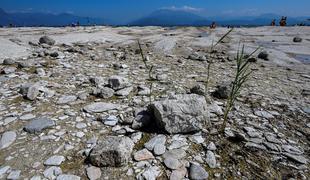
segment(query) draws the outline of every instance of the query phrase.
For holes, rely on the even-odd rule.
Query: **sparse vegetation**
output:
[[[207,78],[205,84],[205,92],[206,90],[205,94],[207,94],[210,78],[211,67],[214,62],[213,61],[214,55],[213,57],[214,53],[213,52],[215,47],[227,37],[233,30],[233,28],[231,29],[225,34],[214,44],[213,45],[213,41],[210,49],[211,57],[208,64],[207,69]]]
[[[232,84],[232,87],[230,91],[230,94],[227,100],[224,115],[224,120],[222,126],[221,131],[224,132],[228,119],[228,115],[231,110],[233,107],[235,101],[239,95],[240,91],[244,84],[248,79],[252,72],[252,70],[249,70],[249,68],[250,64],[249,59],[260,49],[258,48],[249,55],[245,55],[244,49],[244,45],[243,45],[241,50],[238,50],[236,58],[235,58],[237,65],[236,73],[235,78]]]
[[[150,105],[152,103],[153,89],[153,82],[156,80],[153,75],[153,70],[154,66],[153,65],[149,65],[148,66],[147,61],[146,57],[147,58],[144,54],[140,41],[138,40],[139,51],[144,64],[147,72],[148,74],[148,78],[147,80],[149,84],[149,91],[150,89],[149,96],[149,101]]]

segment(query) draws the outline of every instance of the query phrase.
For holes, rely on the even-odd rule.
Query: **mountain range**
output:
[[[277,24],[281,16],[276,14],[265,14],[257,16],[250,16],[236,17],[234,18],[225,16],[221,16],[209,17],[207,18],[190,12],[178,10],[161,9],[153,12],[146,16],[130,22],[126,23],[120,23],[106,19],[102,18],[82,17],[67,13],[58,14],[44,13],[34,13],[30,12],[26,13],[19,12],[15,13],[8,13],[1,9],[0,10],[0,26],[7,26],[11,24],[15,26],[67,26],[78,22],[82,25],[114,25],[145,26],[208,26],[214,21],[219,25],[225,26],[229,25],[234,26],[258,26],[269,25],[273,19],[277,19]],[[288,17],[287,25],[295,25],[301,23],[305,23],[306,25],[310,25],[309,17]]]
[[[68,13],[57,14],[43,13],[20,12],[14,13],[8,13],[1,9],[0,10],[0,26],[7,26],[11,24],[15,26],[65,26],[73,24],[71,23],[75,23],[79,22],[81,26],[82,25],[89,25],[96,24],[101,25],[106,24],[110,24],[111,22],[101,18],[93,18],[76,16]]]

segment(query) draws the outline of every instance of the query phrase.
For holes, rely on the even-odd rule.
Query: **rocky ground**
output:
[[[33,180],[46,179],[68,180],[83,179],[170,179],[174,180],[185,179],[309,179],[310,138],[310,27],[281,27],[237,28],[211,52],[209,47],[229,30],[221,27],[213,31],[207,28],[170,28],[148,27],[143,28],[127,27],[80,27],[78,28],[30,28],[0,29],[0,179],[29,179]],[[220,132],[229,86],[235,75],[236,64],[234,58],[240,44],[245,44],[246,54],[260,46],[260,50],[251,61],[251,69],[253,73],[241,92],[229,117],[228,123],[224,133]],[[142,60],[138,46],[139,38],[149,67],[154,66],[151,75],[155,78],[151,82],[147,70]],[[214,62],[211,67],[210,82],[206,91],[204,90],[207,77],[207,67],[209,62]]]

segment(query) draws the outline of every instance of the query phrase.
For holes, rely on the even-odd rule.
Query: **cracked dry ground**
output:
[[[269,28],[236,29],[212,53],[208,50],[212,42],[220,38],[227,30],[223,27],[213,31],[206,28],[158,28],[154,27],[130,28],[88,27],[90,28],[42,28],[0,29],[1,38],[15,44],[16,49],[6,51],[20,52],[20,48],[25,48],[27,53],[10,59],[2,57],[0,83],[0,179],[291,179],[309,179],[310,97],[310,64],[293,61],[282,63],[283,53],[280,48],[269,49],[271,41],[280,46],[298,47],[310,50],[308,28],[298,32],[303,38],[302,43],[296,44],[291,40],[296,33],[296,28],[277,29],[268,35]],[[192,86],[203,84],[207,78],[207,64],[213,59],[208,95],[207,110],[209,115],[199,130],[193,133],[167,134],[165,130],[152,124],[143,128],[137,122],[141,116],[136,114],[145,108],[150,102],[148,95],[149,87],[148,74],[139,53],[137,38],[141,43],[149,64],[154,66],[153,101],[161,101],[176,94],[190,94]],[[222,122],[226,100],[211,96],[219,84],[233,81],[236,65],[234,58],[237,44],[240,39],[250,49],[261,44],[270,56],[268,61],[257,58],[251,65],[253,74],[242,90],[229,117],[229,122],[224,135],[217,133]],[[96,167],[88,157],[92,149],[110,136],[127,137],[134,143],[133,150],[126,155],[127,160],[119,167]],[[56,44],[50,45],[37,42],[44,34],[56,40]],[[102,106],[87,110],[86,106],[103,101]],[[41,121],[40,127],[30,127],[31,121]],[[150,146],[155,137],[157,144]],[[288,59],[292,57],[292,53],[287,53]],[[156,118],[150,114],[151,122]]]

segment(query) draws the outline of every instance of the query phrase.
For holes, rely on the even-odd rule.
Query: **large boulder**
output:
[[[94,147],[90,153],[89,158],[90,161],[92,165],[99,167],[120,167],[126,165],[131,155],[134,145],[133,141],[129,138],[127,137],[109,136],[98,142],[98,144]]]
[[[208,121],[208,117],[207,104],[204,96],[193,94],[187,94],[183,95],[177,95],[172,98],[161,101],[154,102],[148,107],[150,112],[152,113],[154,117],[158,127],[167,132],[171,134],[184,133],[190,133],[199,131]]]

